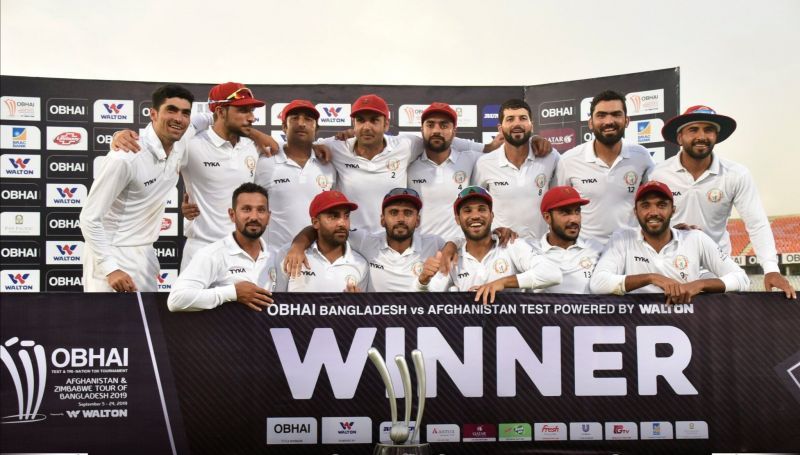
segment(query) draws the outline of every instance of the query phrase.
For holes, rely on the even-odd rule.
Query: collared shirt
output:
[[[480,286],[498,279],[516,274],[520,288],[535,289],[559,284],[560,276],[552,267],[541,261],[535,261],[534,257],[537,253],[532,244],[523,239],[518,239],[504,247],[498,246],[497,240],[494,236],[495,245],[481,260],[477,259],[466,250],[466,241],[461,245],[457,262],[452,266],[449,276],[438,273],[433,277],[427,286],[421,285],[417,280],[416,285],[418,290],[440,292],[449,290],[462,291],[469,291],[472,287]]]
[[[182,139],[174,144],[168,156],[150,123],[139,137],[141,151],[137,153],[111,151],[107,154],[97,177],[94,181],[80,216],[81,229],[87,248],[91,248],[98,270],[106,275],[120,268],[117,261],[110,253],[110,246],[122,247],[151,245],[158,239],[167,197],[178,181],[180,164],[187,147],[188,139],[192,134],[188,130]]]
[[[768,219],[760,199],[754,180],[746,167],[726,159],[721,159],[713,152],[711,166],[695,181],[691,173],[684,168],[679,160],[682,152],[657,165],[652,175],[652,179],[660,181],[668,185],[673,192],[675,211],[672,220],[673,224],[684,223],[698,226],[728,253],[732,250],[727,224],[734,206],[745,223],[746,228],[765,273],[779,272],[775,242]]]
[[[230,233],[223,238],[204,247],[197,252],[188,266],[178,277],[173,286],[167,302],[170,311],[195,311],[214,308],[223,304],[237,299],[235,284],[246,280],[270,291],[274,288],[275,270],[272,256],[267,252],[265,242],[260,239],[261,251],[255,260],[239,246],[233,235]]]
[[[534,257],[534,262],[541,261],[547,263],[549,267],[559,271],[562,278],[560,284],[538,290],[537,292],[547,293],[590,294],[589,282],[603,248],[601,244],[596,241],[579,236],[574,244],[565,249],[558,246],[554,246],[549,243],[546,234],[535,244],[540,253]]]
[[[317,243],[315,242],[304,252],[311,268],[302,268],[298,277],[290,278],[284,270],[284,260],[291,245],[286,245],[279,250],[276,256],[276,291],[301,292],[342,292],[346,290],[348,284],[354,284],[362,291],[367,291],[369,284],[369,267],[362,255],[352,249],[348,241],[345,247],[345,253],[332,263],[319,251]]]
[[[630,228],[622,228],[614,233],[599,260],[590,283],[592,292],[598,294],[625,294],[625,276],[652,273],[656,273],[686,284],[701,278],[701,268],[706,268],[724,282],[726,292],[748,290],[749,280],[746,274],[709,236],[698,230],[679,230],[671,229],[673,239],[658,252],[646,242],[640,229]],[[653,284],[631,291],[633,293],[662,293],[664,291]]]
[[[470,150],[460,150],[452,147],[449,157],[440,165],[430,160],[425,152],[421,155],[408,167],[408,187],[415,190],[420,194],[423,204],[421,212],[421,222],[417,229],[420,233],[436,235],[448,240],[464,238],[463,229],[456,223],[452,207],[459,191],[470,184],[475,163],[482,155],[482,151]]]
[[[398,252],[389,246],[385,232],[366,233],[359,231],[351,232],[349,240],[353,248],[365,257],[369,265],[369,284],[368,291],[373,292],[404,292],[415,291],[418,278],[423,268],[424,261],[428,258],[435,255],[444,245],[442,238],[437,236],[421,234],[417,231],[413,235],[411,245],[401,253]]]
[[[519,169],[507,159],[504,147],[480,157],[476,163],[473,175],[473,184],[483,187],[491,193],[493,200],[494,221],[491,228],[508,227],[515,231],[522,237],[537,239],[547,231],[547,225],[540,212],[540,206],[543,195],[550,187],[554,178],[556,165],[559,159],[559,153],[551,153],[544,157],[536,157],[528,144],[528,155]]]
[[[268,191],[271,216],[268,228],[264,235],[270,251],[276,251],[291,241],[297,233],[310,224],[309,206],[314,197],[321,192],[334,189],[336,181],[336,171],[330,163],[324,163],[318,160],[313,152],[303,167],[287,156],[282,146],[279,153],[271,157],[259,157],[256,169],[255,183],[262,185]]]
[[[646,181],[655,164],[648,150],[637,144],[630,144],[623,141],[621,151],[610,167],[595,155],[593,140],[566,151],[557,165],[556,176],[557,184],[571,186],[577,189],[583,198],[587,199],[591,202],[581,208],[582,216],[581,236],[605,244],[616,229],[623,227],[636,227],[637,222],[633,212],[635,193],[640,184]]]
[[[207,242],[214,242],[224,237],[234,229],[234,224],[228,215],[233,191],[243,183],[254,181],[258,153],[253,141],[245,137],[240,137],[235,146],[218,135],[211,126],[193,137],[189,144],[180,169],[190,201],[198,205],[200,215],[192,220],[184,220],[184,232],[186,237]]]

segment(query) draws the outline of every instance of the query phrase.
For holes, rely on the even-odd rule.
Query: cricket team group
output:
[[[86,246],[83,283],[86,292],[156,291],[159,266],[153,243],[158,239],[167,196],[182,178],[185,189],[181,205],[186,239],[179,273],[167,301],[171,311],[198,311],[235,301],[257,311],[280,300],[280,292],[470,292],[464,301],[494,303],[499,291],[600,294],[663,293],[666,303],[688,303],[699,293],[745,291],[751,286],[747,275],[730,256],[731,244],[726,225],[734,206],[742,217],[764,273],[766,290],[778,289],[794,300],[797,293],[779,270],[775,240],[753,179],[746,167],[721,157],[714,147],[735,132],[737,122],[705,105],[694,106],[664,124],[663,138],[682,147],[678,154],[656,165],[645,147],[622,140],[628,123],[625,95],[608,89],[593,97],[588,125],[595,138],[560,155],[546,140],[534,135],[531,108],[523,99],[509,99],[500,106],[498,134],[490,144],[457,138],[457,112],[446,103],[434,102],[421,113],[421,134],[388,135],[390,115],[387,103],[374,93],[361,96],[351,105],[353,128],[334,137],[317,139],[319,112],[311,101],[296,98],[280,114],[285,143],[253,127],[254,109],[266,105],[243,84],[228,82],[211,88],[208,99],[210,113],[192,115],[193,93],[174,83],[159,87],[152,95],[151,123],[139,134],[129,130],[117,133],[94,181],[79,219]]]

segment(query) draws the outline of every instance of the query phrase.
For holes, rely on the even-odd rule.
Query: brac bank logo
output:
[[[8,372],[15,389],[17,398],[17,414],[2,416],[2,424],[35,422],[46,419],[46,415],[38,413],[45,391],[47,375],[47,361],[44,348],[34,341],[28,340],[20,341],[18,337],[11,337],[0,348],[0,358]],[[9,350],[16,350],[18,362]],[[28,386],[23,388],[23,381]],[[20,374],[24,372],[24,377]]]

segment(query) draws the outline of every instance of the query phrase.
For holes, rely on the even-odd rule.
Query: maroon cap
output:
[[[493,204],[492,198],[488,191],[479,186],[469,186],[460,191],[453,205],[454,212],[457,216],[460,207],[464,202],[470,199],[476,198],[484,200],[489,206],[491,208]]]
[[[574,188],[570,186],[557,186],[550,189],[543,197],[540,206],[541,212],[547,212],[553,209],[577,204],[582,206],[591,203],[588,199],[581,198],[579,192]]]
[[[214,86],[210,91],[208,101],[210,110],[213,111],[218,106],[249,106],[260,107],[265,106],[265,102],[254,98],[253,92],[242,83],[228,82]]]
[[[295,99],[288,104],[284,107],[280,114],[280,119],[285,122],[286,118],[292,111],[300,109],[306,109],[312,111],[312,116],[318,120],[320,116],[320,114],[315,105],[308,100],[302,99]]]
[[[331,190],[319,193],[311,202],[309,209],[309,215],[312,217],[316,217],[323,212],[332,208],[344,206],[353,211],[357,209],[358,205],[348,200],[344,194],[338,191]]]
[[[649,181],[639,187],[636,193],[635,197],[635,201],[639,201],[645,194],[652,192],[660,194],[664,196],[674,203],[673,194],[669,187],[665,184],[661,182],[657,181]]]
[[[723,115],[717,114],[715,110],[707,106],[701,105],[696,105],[688,108],[684,113],[669,120],[662,128],[662,135],[665,140],[677,144],[677,136],[682,128],[692,123],[700,122],[704,122],[712,124],[716,127],[717,133],[717,144],[728,138],[735,130],[737,125],[735,120],[729,117]]]
[[[365,111],[371,111],[382,115],[389,119],[389,109],[387,103],[379,96],[372,94],[368,94],[360,97],[356,100],[352,107],[350,116],[354,117],[357,113]]]
[[[418,192],[410,188],[394,188],[384,196],[382,204],[382,209],[396,201],[406,201],[412,203],[418,211],[422,209],[422,202]]]
[[[424,122],[426,118],[434,114],[443,114],[451,119],[451,120],[456,127],[458,117],[457,113],[449,104],[441,102],[434,102],[424,110],[421,116],[421,121]]]

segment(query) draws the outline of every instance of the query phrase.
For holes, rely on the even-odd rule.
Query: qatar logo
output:
[[[17,413],[2,417],[2,424],[19,423],[26,423],[44,420],[47,416],[38,413],[45,391],[47,375],[47,368],[45,351],[43,347],[30,340],[20,341],[18,337],[11,337],[0,348],[0,358],[8,371],[16,392],[17,400]],[[16,350],[17,361],[9,350]],[[20,374],[24,372],[24,377]]]

